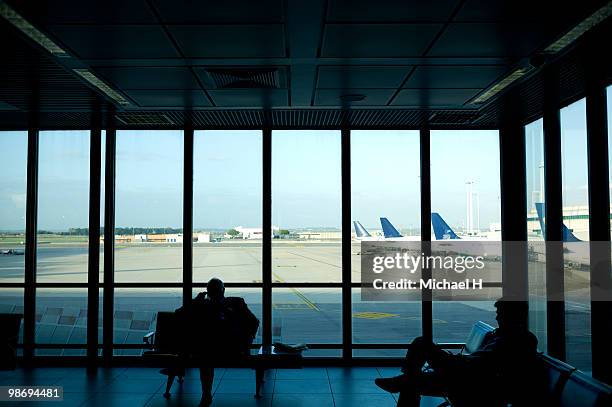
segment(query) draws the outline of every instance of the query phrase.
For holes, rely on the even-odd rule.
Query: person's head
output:
[[[496,319],[500,328],[521,329],[526,329],[528,321],[528,303],[525,301],[515,301],[502,298],[496,301],[494,305],[496,308]]]
[[[207,294],[210,299],[216,301],[223,299],[225,290],[224,283],[219,278],[213,278],[208,281],[207,288]]]

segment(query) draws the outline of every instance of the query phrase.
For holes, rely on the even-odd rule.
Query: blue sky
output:
[[[341,207],[340,131],[275,131],[273,135],[272,178],[273,223],[284,228],[319,227],[340,227]],[[257,227],[261,225],[261,131],[198,131],[195,136],[194,157],[194,227],[201,228]],[[182,227],[182,209],[183,139],[181,131],[120,131],[117,135],[116,226]],[[353,131],[351,140],[352,162],[352,220],[360,220],[367,228],[379,228],[379,217],[386,216],[399,228],[419,228],[419,137],[417,131]],[[492,222],[499,222],[499,151],[497,131],[431,131],[432,210],[440,213],[451,225],[463,227],[466,219],[466,181],[473,181],[480,200],[480,225],[484,230]],[[89,140],[85,131],[47,131],[40,134],[39,199],[39,229],[54,230],[87,226],[88,202]],[[0,181],[0,230],[18,230],[24,228],[27,132],[0,132],[0,159],[4,168]],[[564,205],[587,205],[587,177],[585,104],[583,99],[561,110]],[[532,206],[540,186],[539,163],[541,159],[541,120],[527,126],[527,160],[528,204]]]

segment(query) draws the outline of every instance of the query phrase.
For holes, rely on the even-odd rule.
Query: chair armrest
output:
[[[153,343],[155,334],[155,332],[150,332],[143,336],[143,342],[149,346],[149,347],[153,347]]]

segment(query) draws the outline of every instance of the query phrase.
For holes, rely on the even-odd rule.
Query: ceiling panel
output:
[[[476,23],[472,24],[462,23],[453,23],[448,26],[429,52],[427,56],[446,57],[526,57],[550,42],[552,38],[545,28],[538,24],[508,24]]]
[[[28,1],[15,0],[6,2],[17,11],[27,17],[30,21],[44,25],[51,24],[132,24],[157,23],[156,19],[145,0],[92,0]]]
[[[318,89],[315,94],[314,106],[343,106],[345,103],[351,106],[385,106],[395,91],[394,89],[352,89],[348,91],[341,89]],[[340,98],[344,95],[361,95],[365,96],[365,99],[359,101],[345,102]]]
[[[555,0],[498,0],[494,1],[488,0],[467,0],[458,12],[454,20],[459,21],[500,22],[522,22],[529,21],[547,25],[566,24],[579,21],[584,18],[594,10],[608,2],[608,0],[586,0],[578,2],[566,2]]]
[[[189,68],[185,67],[94,67],[94,71],[116,86],[122,89],[200,89],[199,85]]]
[[[321,53],[322,57],[416,57],[421,56],[442,26],[441,24],[326,24]]]
[[[508,70],[508,67],[495,65],[492,66],[458,65],[452,66],[418,66],[404,85],[405,88],[485,88]]]
[[[283,22],[283,0],[233,0],[229,1],[207,0],[194,1],[192,0],[153,0],[153,4],[159,12],[161,20],[166,23],[189,23],[193,24],[208,23],[236,23]]]
[[[86,59],[109,59],[116,58],[125,59],[178,57],[178,54],[162,28],[158,26],[92,26],[56,25],[49,28],[59,39],[76,53],[78,57]]]
[[[389,22],[408,21],[443,22],[447,21],[459,0],[440,0],[434,1],[412,0],[379,0],[374,3],[370,0],[329,0],[328,6],[327,17],[328,21],[341,22]]]
[[[444,107],[457,108],[462,106],[466,102],[478,93],[481,89],[405,89],[400,91],[391,104],[395,106],[428,107]]]
[[[164,108],[165,107],[207,107],[212,105],[202,90],[129,90],[125,92],[141,106],[146,107]]]
[[[274,106],[288,106],[288,91],[284,89],[225,89],[221,90],[209,90],[208,92],[217,106],[228,107],[251,107]]]
[[[285,56],[285,46],[283,24],[269,24],[267,25],[246,25],[170,26],[169,30],[177,42],[183,53],[188,57],[238,57],[242,58],[281,57]]]
[[[318,67],[318,77],[316,86],[319,88],[336,88],[340,89],[361,88],[398,88],[411,69],[411,66],[333,66],[329,65]]]

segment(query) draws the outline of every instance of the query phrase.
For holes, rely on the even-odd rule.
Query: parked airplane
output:
[[[398,241],[419,241],[421,236],[403,236],[391,223],[386,217],[381,217],[380,222],[382,227],[385,240]]]
[[[568,263],[572,263],[580,265],[590,265],[590,249],[589,244],[576,237],[570,229],[563,222],[562,227],[562,241],[570,244],[564,244],[563,253],[564,262]],[[543,237],[545,238],[545,208],[544,203],[536,202],[535,205],[537,214]],[[535,247],[535,252],[545,256],[544,245],[541,244]]]
[[[544,203],[536,202],[535,205],[539,223],[542,231],[542,236],[545,237],[545,225],[544,221],[545,217],[545,208]],[[583,240],[578,239],[568,227],[563,223],[562,226],[563,242],[580,242]]]

